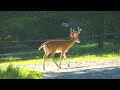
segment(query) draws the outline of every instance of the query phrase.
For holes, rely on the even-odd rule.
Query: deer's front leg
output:
[[[56,62],[55,63],[54,58],[55,52],[51,52],[50,58],[51,56],[51,58],[58,68],[60,68]]]

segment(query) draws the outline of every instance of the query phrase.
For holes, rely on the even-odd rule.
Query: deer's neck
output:
[[[75,43],[77,39],[73,37],[70,41],[70,45],[69,48],[71,48]]]

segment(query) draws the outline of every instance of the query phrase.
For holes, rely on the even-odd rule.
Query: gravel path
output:
[[[28,65],[29,67],[29,68],[38,70],[44,72],[44,73],[43,79],[120,79],[120,60],[106,60],[104,61],[94,61],[78,62],[69,62],[70,66],[71,67],[67,67],[66,62],[62,62],[61,67],[63,68],[61,69],[57,68],[55,64],[53,62],[47,63],[46,64],[46,71],[43,71],[42,66],[42,64],[37,64],[31,65],[33,64]]]

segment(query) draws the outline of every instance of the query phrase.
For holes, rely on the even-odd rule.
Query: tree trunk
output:
[[[97,22],[98,26],[97,24],[98,28],[98,48],[101,48],[102,49],[104,45],[104,22],[103,13],[101,12],[99,16],[98,14],[98,20],[97,18],[98,22],[97,20],[98,24]]]
[[[102,29],[101,29],[98,34],[98,48],[101,48],[102,49],[104,45],[104,33]]]
[[[19,31],[16,30],[16,41],[19,41]]]

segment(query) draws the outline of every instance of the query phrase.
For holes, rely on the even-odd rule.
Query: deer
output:
[[[79,35],[81,30],[83,30],[79,28],[79,25],[78,27],[78,31],[73,31],[75,30],[71,28],[70,31],[72,32],[69,34],[71,38],[70,40],[49,40],[43,43],[38,49],[38,50],[42,50],[40,49],[43,48],[44,52],[43,60],[44,58],[43,65],[43,70],[45,70],[45,63],[46,59],[50,53],[50,56],[52,60],[60,70],[61,68],[61,62],[64,56],[65,61],[67,59],[66,54],[69,50],[76,42],[79,43],[80,43]],[[54,56],[56,53],[60,53],[60,61],[59,65],[55,62],[54,57]],[[70,66],[67,61],[67,66],[70,67]]]

